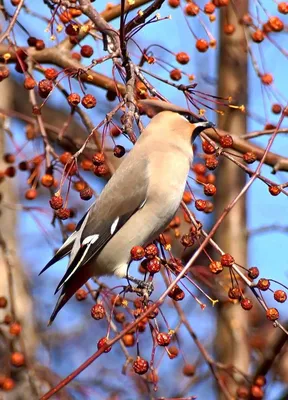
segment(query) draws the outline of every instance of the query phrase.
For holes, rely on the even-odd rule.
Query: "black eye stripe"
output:
[[[185,113],[178,113],[185,118],[191,123],[204,122],[205,120],[199,117],[194,116],[193,114]]]

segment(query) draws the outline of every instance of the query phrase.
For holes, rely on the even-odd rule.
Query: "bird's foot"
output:
[[[141,296],[143,295],[144,297],[149,298],[153,292],[154,290],[154,286],[152,281],[145,281],[135,278],[132,276],[129,275],[127,276],[128,282],[130,281],[136,284],[138,286],[136,287],[131,287],[132,290]]]

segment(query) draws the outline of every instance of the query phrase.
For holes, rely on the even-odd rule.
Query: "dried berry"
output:
[[[54,68],[48,68],[47,70],[46,68],[44,75],[45,73],[45,78],[49,80],[54,80],[56,79],[58,75],[58,71]]]
[[[101,164],[103,165],[95,166],[95,167],[93,171],[95,175],[101,177],[107,175],[109,172],[108,166],[105,164]]]
[[[154,257],[158,256],[159,253],[158,249],[156,245],[152,243],[152,244],[147,245],[144,250],[145,250],[145,257],[149,259],[153,259]]]
[[[126,151],[124,147],[120,145],[116,145],[114,148],[113,153],[115,157],[120,158],[124,156]]]
[[[214,196],[216,193],[216,187],[215,185],[211,183],[208,183],[204,185],[204,194],[207,196]]]
[[[215,147],[206,140],[203,140],[202,145],[203,152],[206,154],[214,154],[216,150],[215,151]]]
[[[104,318],[105,316],[105,310],[102,304],[96,304],[92,306],[91,311],[91,317],[96,320],[100,320]]]
[[[251,300],[247,298],[242,298],[241,303],[241,307],[245,310],[251,310],[253,306],[253,304]]]
[[[271,321],[276,321],[279,317],[279,313],[277,309],[275,308],[268,308],[266,311],[267,320],[268,318]]]
[[[198,211],[204,211],[206,207],[207,203],[205,200],[203,200],[199,199],[195,201],[195,206]]]
[[[232,266],[235,261],[233,257],[230,254],[226,253],[221,256],[221,263],[222,265],[227,267]]]
[[[86,200],[86,201],[91,199],[93,196],[93,190],[89,187],[88,187],[84,188],[84,189],[80,191],[80,197],[82,200]]]
[[[269,280],[265,278],[261,278],[261,280],[260,278],[257,284],[258,289],[262,290],[263,291],[267,291],[270,287],[270,282]]]
[[[141,260],[145,255],[145,251],[143,247],[139,246],[134,246],[131,250],[130,252],[132,260]]]
[[[187,248],[193,246],[195,242],[194,237],[189,233],[187,234],[182,235],[181,240],[180,238],[180,243],[185,247]]]
[[[223,267],[221,263],[222,262],[216,261],[212,261],[209,265],[209,267],[210,271],[214,274],[218,274],[223,271]]]
[[[63,198],[60,196],[53,196],[49,201],[50,205],[52,209],[57,210],[61,209],[63,206]]]
[[[220,143],[223,148],[228,148],[233,146],[233,139],[231,135],[225,135],[220,137]]]
[[[108,340],[107,337],[104,337],[102,338],[98,341],[97,346],[98,350],[107,344]],[[106,353],[110,352],[112,348],[110,345],[109,347],[108,347],[103,351]]]
[[[79,94],[75,93],[71,93],[67,98],[67,100],[69,104],[71,107],[75,107],[80,103],[81,99]]]
[[[47,98],[49,94],[52,90],[53,88],[53,84],[50,80],[46,79],[42,79],[38,84],[38,92],[41,98]]]
[[[30,90],[34,89],[37,84],[35,80],[32,77],[28,76],[27,76],[24,81],[24,87],[26,90]]]
[[[149,367],[149,363],[144,359],[139,356],[138,356],[136,360],[135,360],[133,364],[133,368],[134,372],[140,375],[142,375],[146,373],[148,371]]]
[[[88,295],[88,292],[84,289],[78,289],[75,294],[75,296],[78,301],[82,301],[86,299]]]
[[[84,95],[81,101],[82,105],[87,109],[90,109],[95,107],[97,102],[95,97],[94,96],[90,94],[85,94],[87,95]]]
[[[71,24],[67,25],[65,29],[65,33],[69,36],[77,36],[79,32],[80,28],[80,26],[76,24]]]
[[[217,167],[219,162],[218,159],[214,156],[207,156],[207,158],[205,160],[205,166],[210,170],[215,170]]]
[[[274,298],[277,302],[282,303],[284,303],[287,299],[287,295],[285,291],[281,290],[276,290],[274,293]]]
[[[279,187],[275,185],[271,185],[270,187],[269,185],[269,191],[272,196],[276,196],[280,194],[281,192],[280,188]]]
[[[228,292],[228,297],[233,300],[241,300],[242,296],[242,291],[241,289],[237,287],[232,287],[234,288],[230,288]]]
[[[243,159],[247,164],[251,164],[255,162],[257,159],[257,157],[255,153],[251,152],[247,152],[243,154]]]
[[[249,267],[248,274],[249,278],[254,279],[256,279],[259,275],[259,269],[256,267],[251,267],[250,269]]]
[[[69,218],[70,216],[70,209],[65,208],[61,208],[56,211],[56,213],[57,217],[62,220],[65,220]]]
[[[184,299],[185,295],[184,291],[177,285],[175,285],[170,291],[168,294],[169,297],[176,301],[180,301]]]
[[[157,273],[161,270],[161,264],[160,260],[156,258],[152,258],[147,262],[146,267],[147,271],[152,274]]]
[[[169,345],[171,341],[171,335],[169,333],[163,332],[159,332],[156,336],[156,340],[158,345],[160,346],[164,346],[164,347]]]

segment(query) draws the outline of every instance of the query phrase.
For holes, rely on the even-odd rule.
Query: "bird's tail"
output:
[[[64,285],[55,307],[48,323],[48,327],[52,324],[58,313],[62,308],[68,301],[77,291],[80,287],[84,285],[87,281],[93,274],[91,266],[87,264],[79,268]]]

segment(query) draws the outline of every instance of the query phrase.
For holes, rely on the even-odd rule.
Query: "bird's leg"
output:
[[[152,281],[144,281],[136,278],[130,275],[127,275],[128,284],[130,280],[131,281],[137,285],[137,289],[140,289],[144,295],[144,297],[145,295],[148,299],[154,290],[154,286]]]

